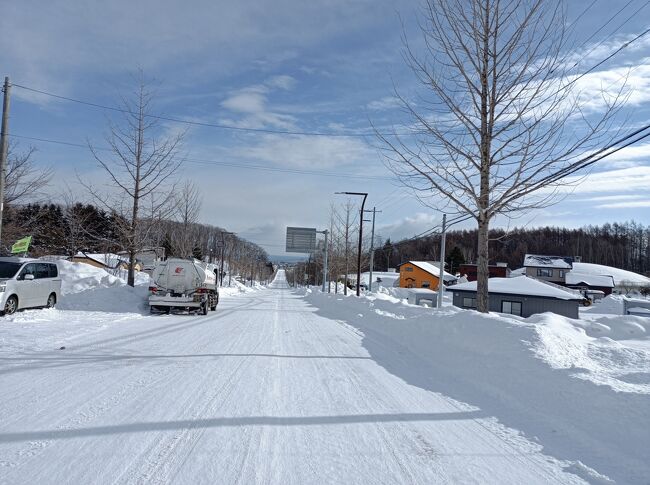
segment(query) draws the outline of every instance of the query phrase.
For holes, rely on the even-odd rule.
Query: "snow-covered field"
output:
[[[0,322],[0,483],[263,483],[286,484],[356,483],[360,484],[417,483],[647,483],[650,476],[650,349],[647,345],[650,319],[638,317],[593,316],[578,322],[547,314],[526,319],[480,314],[447,306],[440,311],[404,304],[399,289],[387,289],[363,298],[287,289],[282,270],[270,286],[224,288],[218,309],[207,316],[149,315],[145,302],[147,281],[134,289],[93,269],[69,267],[64,270],[64,297],[56,310],[24,311]]]

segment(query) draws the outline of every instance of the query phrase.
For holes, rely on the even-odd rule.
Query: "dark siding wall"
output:
[[[491,293],[489,297],[489,310],[495,312],[501,312],[502,305],[502,301],[522,302],[522,316],[527,317],[537,313],[551,312],[571,318],[575,319],[579,318],[579,302],[540,297],[530,296],[504,295]],[[463,297],[476,298],[476,292],[454,291],[453,305],[462,308]]]

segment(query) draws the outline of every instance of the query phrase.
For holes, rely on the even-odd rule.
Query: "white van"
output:
[[[58,268],[55,263],[37,260],[31,260],[20,258],[5,257],[0,259],[0,315],[11,314],[20,309],[43,307],[53,308],[59,298],[61,287],[61,279],[58,273]]]

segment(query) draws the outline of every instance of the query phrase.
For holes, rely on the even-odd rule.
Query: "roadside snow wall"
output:
[[[646,483],[650,474],[650,432],[650,409],[648,353],[620,346],[610,337],[590,337],[585,330],[572,325],[570,320],[548,314],[525,320],[492,314],[486,315],[450,307],[438,311],[405,305],[396,298],[386,296],[382,299],[345,297],[312,292],[304,296],[317,309],[317,313],[358,329],[363,335],[363,344],[375,361],[410,384],[439,393],[477,407],[495,417],[504,425],[522,431],[527,438],[541,443],[546,453],[567,462],[567,466],[575,471],[585,465],[619,483]],[[617,362],[615,371],[607,373],[607,358]],[[626,384],[621,376],[626,372],[631,374]],[[602,352],[608,346],[615,351],[609,354]]]

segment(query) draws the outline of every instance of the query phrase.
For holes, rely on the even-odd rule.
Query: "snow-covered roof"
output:
[[[573,259],[569,257],[553,256],[542,255],[526,254],[524,260],[524,267],[543,267],[563,269],[572,269]]]
[[[650,286],[650,278],[640,275],[636,273],[608,266],[589,263],[573,263],[573,271],[581,274],[604,275],[613,277],[615,285],[619,285],[623,282],[629,282],[641,286]]]
[[[407,262],[439,278],[440,273],[439,270],[439,266],[437,266],[432,263],[424,261],[409,261]],[[457,277],[445,271],[444,270],[443,277],[444,281],[453,281],[457,280]]]
[[[408,290],[408,294],[424,294],[437,295],[437,292],[434,291],[430,289],[420,288],[411,288],[409,289]]]
[[[567,285],[578,285],[583,284],[588,286],[592,286],[612,288],[615,286],[613,277],[608,275],[599,275],[587,273],[580,273],[574,270],[573,271],[567,272],[565,276],[565,281]]]
[[[125,261],[123,258],[116,254],[110,253],[87,253],[79,252],[74,256],[77,258],[82,258],[86,257],[93,260],[105,265],[110,268],[115,268],[121,263]]]
[[[567,300],[578,300],[582,298],[575,294],[527,276],[521,276],[516,278],[490,278],[488,285],[489,293],[525,296],[535,296]],[[477,291],[477,282],[468,282],[449,287],[448,291],[454,292],[459,291]]]

